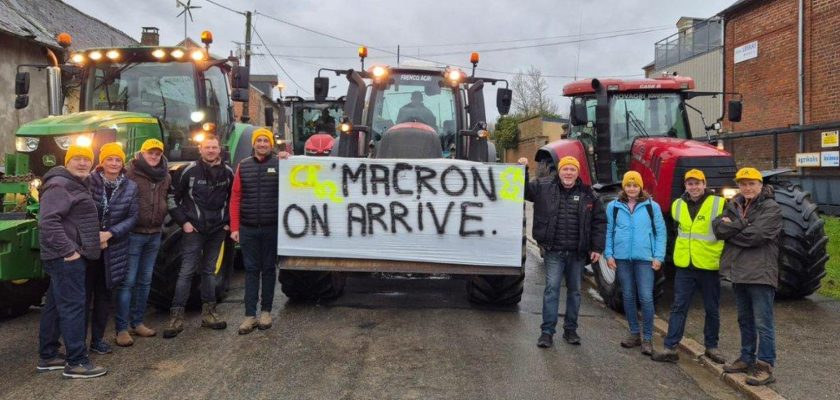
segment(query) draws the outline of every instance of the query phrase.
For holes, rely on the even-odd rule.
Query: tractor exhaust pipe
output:
[[[614,182],[617,178],[613,176],[611,161],[611,137],[609,129],[609,101],[606,88],[598,79],[592,79],[591,84],[595,92],[597,102],[595,112],[595,129],[597,136],[595,152],[597,177],[599,182]]]
[[[54,116],[62,114],[62,96],[61,73],[60,67],[54,66],[50,66],[46,68],[47,76],[47,89],[48,99],[49,115]]]

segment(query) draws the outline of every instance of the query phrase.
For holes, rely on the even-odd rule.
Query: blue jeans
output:
[[[85,310],[86,298],[85,287],[87,262],[83,257],[73,261],[66,262],[61,258],[43,261],[43,268],[50,277],[50,283],[46,295],[46,302],[42,311],[39,332],[39,354],[41,359],[51,359],[56,357],[60,346],[59,337],[63,337],[66,353],[66,362],[71,365],[85,364],[89,362],[87,350],[85,344],[86,331],[85,320]]]
[[[276,224],[270,227],[251,227],[241,226],[240,231],[240,239],[241,249],[245,271],[245,316],[256,316],[256,306],[259,296],[260,286],[262,290],[261,305],[261,311],[271,312],[275,292],[277,247],[277,228]]]
[[[733,284],[737,309],[738,320],[741,337],[741,360],[750,365],[754,364],[756,358],[774,366],[776,357],[775,348],[775,334],[773,309],[775,292],[775,288],[769,285],[757,284]]]
[[[585,261],[576,252],[564,251],[546,251],[544,255],[546,278],[542,311],[543,321],[541,328],[542,333],[555,335],[558,317],[560,285],[565,276],[567,289],[566,310],[564,320],[564,330],[575,331],[578,326],[577,322],[579,313],[581,298],[580,292],[582,271]]]
[[[720,324],[720,314],[719,310],[720,298],[720,281],[719,272],[692,268],[686,268],[676,267],[674,282],[674,301],[671,307],[668,332],[663,345],[669,349],[674,349],[679,343],[683,337],[687,314],[690,307],[695,290],[699,288],[702,294],[705,311],[704,338],[704,346],[708,349],[718,347]]]
[[[131,233],[129,239],[128,273],[124,280],[117,286],[116,295],[115,329],[117,333],[139,326],[143,323],[156,259],[161,243],[161,233],[150,234],[136,233]]]
[[[640,331],[637,313],[637,300],[641,305],[643,321],[642,339],[649,342],[652,338],[654,312],[653,291],[655,272],[650,261],[628,260],[616,260],[617,268],[617,276],[622,288],[625,313],[631,334],[638,335]]]

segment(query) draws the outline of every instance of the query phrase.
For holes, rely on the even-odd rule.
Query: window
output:
[[[455,135],[457,127],[454,91],[449,87],[441,87],[442,76],[403,73],[393,76],[394,83],[384,90],[375,93],[376,103],[373,115],[372,128],[375,134],[382,134],[393,125],[408,122],[415,122],[422,123],[431,127],[441,136]]]
[[[684,116],[680,107],[681,99],[680,95],[676,93],[627,93],[613,95],[610,99],[610,118],[611,152],[616,153],[629,152],[633,141],[636,137],[659,136],[667,136],[683,138],[687,138]]]

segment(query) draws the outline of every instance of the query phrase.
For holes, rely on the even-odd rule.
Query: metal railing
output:
[[[679,63],[685,60],[698,55],[703,54],[723,46],[722,29],[722,20],[718,18],[713,18],[696,23],[690,27],[659,41],[655,45],[655,69],[660,70]]]

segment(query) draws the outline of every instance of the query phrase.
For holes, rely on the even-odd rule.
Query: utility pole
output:
[[[251,30],[252,12],[248,10],[245,14],[246,18],[245,47],[244,62],[250,76],[250,68],[251,46]],[[242,102],[242,114],[240,119],[242,123],[246,123],[250,121],[249,110],[249,101]],[[250,95],[250,88],[247,89]]]
[[[399,66],[400,60],[400,45],[398,45],[397,48],[397,52],[396,56],[397,60],[397,66]]]

